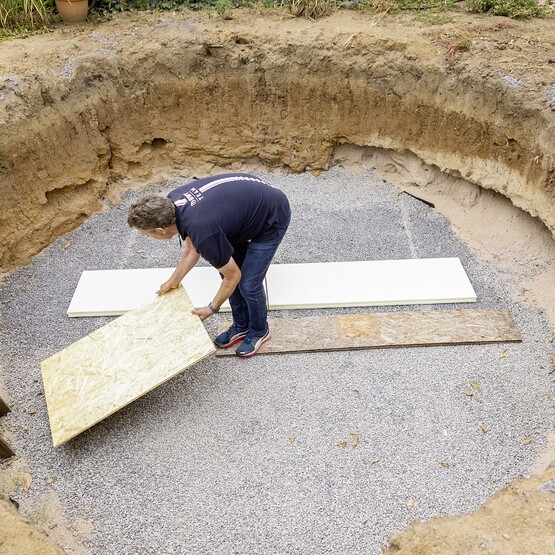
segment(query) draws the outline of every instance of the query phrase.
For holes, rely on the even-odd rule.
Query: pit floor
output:
[[[288,194],[294,211],[291,226],[274,262],[291,263],[459,256],[478,295],[477,304],[369,308],[360,311],[489,307],[508,308],[524,338],[523,343],[260,356],[248,360],[210,357],[56,450],[52,446],[40,374],[40,361],[108,322],[108,318],[67,319],[66,311],[82,270],[173,266],[180,257],[179,244],[151,241],[126,226],[129,202],[147,191],[165,193],[185,178],[125,194],[121,203],[93,217],[37,255],[32,264],[7,276],[0,285],[3,307],[1,343],[5,370],[4,381],[14,408],[2,425],[14,431],[13,446],[34,479],[28,493],[19,488],[12,496],[20,503],[22,512],[39,520],[48,531],[48,504],[60,503],[72,540],[63,545],[70,553],[109,554],[177,553],[296,554],[378,554],[390,535],[414,520],[473,511],[493,492],[530,470],[544,449],[553,409],[548,397],[551,344],[547,324],[538,309],[512,300],[507,288],[514,276],[494,262],[483,262],[455,236],[448,221],[434,210],[374,175],[333,169],[319,176],[256,172]],[[273,312],[273,317],[353,312],[359,309]],[[229,317],[220,314],[206,322],[210,334]],[[471,398],[463,393],[472,380],[481,387]],[[353,430],[359,436],[359,444],[352,448]]]

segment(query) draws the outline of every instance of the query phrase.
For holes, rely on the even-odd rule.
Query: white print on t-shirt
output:
[[[212,188],[229,182],[242,181],[249,181],[266,184],[264,181],[254,177],[238,176],[228,176],[230,177],[221,178],[207,184],[199,188],[200,189],[193,188],[183,194],[185,198],[175,201],[175,206],[182,206],[188,203],[192,206],[203,199],[203,193]]]
[[[188,191],[184,193],[184,199],[180,199],[175,202],[176,206],[181,206],[189,202],[191,206],[193,206],[202,200],[203,196],[201,192],[197,188],[193,188]]]
[[[239,181],[249,181],[266,184],[265,182],[257,178],[252,177],[240,176],[229,176],[231,177],[222,178],[209,183],[199,188],[201,192],[205,192],[210,189],[217,186],[228,182]]]

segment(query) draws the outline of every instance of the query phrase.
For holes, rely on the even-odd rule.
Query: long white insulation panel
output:
[[[476,301],[476,295],[459,258],[438,258],[434,259],[417,259],[271,265],[267,275],[267,290],[270,309],[292,309],[447,303],[464,303]],[[100,270],[83,272],[67,312],[69,316],[112,316],[119,315],[152,301],[159,286],[171,276],[173,268],[153,269]],[[182,282],[195,307],[206,306],[213,298],[220,284],[220,274],[212,267],[197,267],[192,270]],[[221,310],[230,310],[227,302]]]

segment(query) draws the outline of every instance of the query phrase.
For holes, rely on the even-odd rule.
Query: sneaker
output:
[[[231,346],[244,339],[248,334],[248,330],[240,330],[234,322],[228,329],[220,334],[214,339],[214,343],[216,347],[221,348],[227,348]]]
[[[237,349],[236,352],[237,355],[243,357],[249,357],[255,355],[263,344],[270,339],[270,333],[269,328],[266,333],[262,337],[257,336],[253,336],[249,334],[242,342]]]

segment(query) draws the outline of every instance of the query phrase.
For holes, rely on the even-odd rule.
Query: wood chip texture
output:
[[[287,352],[343,350],[394,347],[402,347],[521,341],[521,336],[508,311],[503,309],[467,309],[463,310],[445,310],[352,314],[346,315],[275,319],[269,321],[272,338],[262,346],[259,353],[282,353]],[[234,349],[219,349],[216,355],[223,356],[234,354]]]
[[[41,363],[42,375],[54,446],[59,446],[215,351],[214,346],[198,316],[191,314],[193,306],[184,289],[180,287],[135,310],[127,313],[52,356]]]

